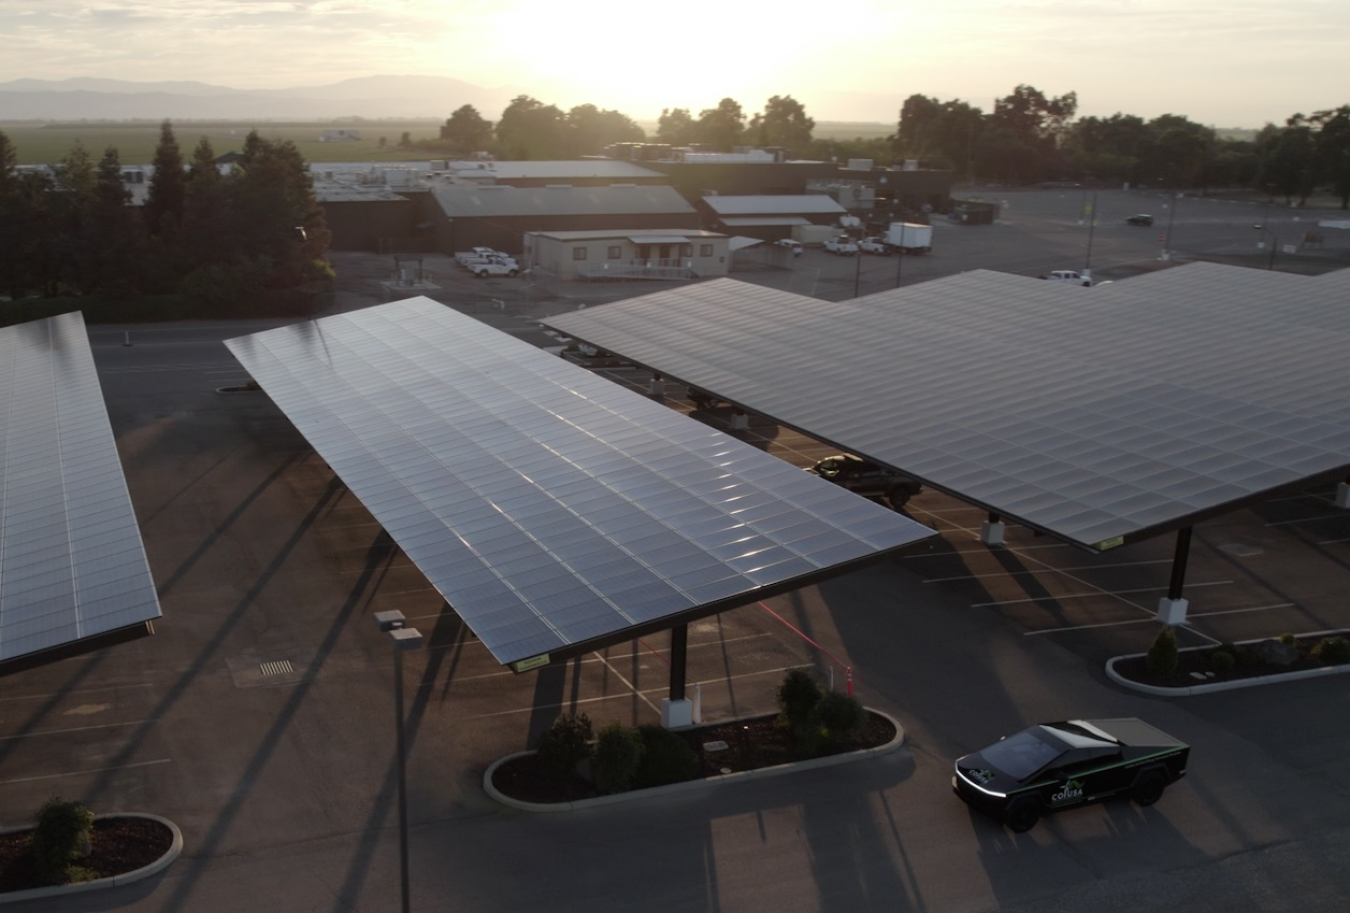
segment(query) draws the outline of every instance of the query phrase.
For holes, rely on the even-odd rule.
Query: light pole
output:
[[[1264,224],[1258,224],[1253,226],[1254,230],[1261,231],[1270,235],[1272,240],[1268,265],[1268,270],[1273,270],[1276,252],[1279,245],[1278,237],[1274,231],[1270,229]],[[1258,241],[1258,250],[1261,245]]]
[[[1162,260],[1171,260],[1171,239],[1175,213],[1178,202],[1179,196],[1175,189],[1172,187],[1169,208],[1168,221],[1164,243],[1163,255]]]
[[[1089,215],[1089,227],[1085,260],[1083,272],[1084,277],[1090,278],[1091,274],[1090,262],[1097,209],[1097,192],[1094,191],[1092,199],[1091,209]]]
[[[391,610],[374,613],[376,625],[380,631],[387,633],[394,653],[395,707],[396,731],[400,861],[402,913],[410,913],[407,835],[406,758],[404,727],[403,671],[403,652],[421,648],[423,641],[421,633],[415,628],[405,626],[405,617],[401,611]]]

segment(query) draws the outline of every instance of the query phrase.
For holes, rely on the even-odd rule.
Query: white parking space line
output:
[[[568,706],[599,703],[606,701],[630,699],[631,695],[625,692],[544,705],[534,705],[460,718],[464,720],[483,719],[535,712],[536,710],[560,708]],[[686,683],[690,686],[707,684],[712,685],[724,682],[769,675],[780,675],[794,669],[809,668],[809,663],[751,672],[731,676]],[[657,694],[664,694],[667,688],[661,687],[643,691],[634,689],[633,693],[640,697],[654,710],[659,709],[644,695],[648,693]]]
[[[687,653],[692,653],[696,650],[706,648],[719,648],[726,645],[751,640],[769,638],[773,636],[767,632],[720,640],[687,644]],[[455,676],[455,682],[465,682],[502,677],[513,677],[517,675],[504,667],[499,671],[473,675]],[[650,655],[661,657],[659,653],[654,654],[649,651],[634,650],[630,652],[615,655],[609,658],[616,662],[622,662],[638,656]],[[590,657],[584,657],[579,661],[582,666],[604,662],[598,655],[593,653]],[[458,642],[432,646],[431,650],[444,650],[460,646]],[[418,687],[430,687],[435,683],[424,683]],[[432,619],[440,616],[420,616],[424,619]],[[566,661],[570,666],[573,661]]]
[[[130,688],[146,688],[155,687],[151,682],[132,682],[131,683],[115,684],[101,687],[81,689],[58,694],[42,693],[27,695],[16,695],[0,697],[0,703],[34,700],[46,700],[59,696],[65,698],[89,694],[95,694],[108,691],[118,691]]]
[[[1171,559],[1157,559],[1153,560],[1094,566],[1081,566],[1062,568],[1031,569],[1016,571],[1006,571],[939,578],[926,579],[922,583],[941,583],[965,580],[973,580],[998,577],[1039,574],[1048,572],[1059,573],[1065,573],[1161,564],[1172,564]]]
[[[1237,609],[1218,610],[1207,612],[1189,612],[1187,618],[1193,618],[1208,617],[1224,615],[1241,614],[1278,609],[1296,607],[1296,603],[1288,602],[1290,603],[1283,603]]]
[[[1081,593],[1058,594],[1020,599],[971,604],[970,608],[982,608],[1068,599],[1095,597],[1111,597],[1150,592],[1165,591],[1169,588],[1165,585],[1125,590],[1097,590]],[[1224,580],[1201,583],[1186,583],[1186,589],[1233,584],[1233,580]]]
[[[648,705],[650,709],[659,712],[658,706],[630,681],[607,659],[595,654],[606,668],[635,695]]]
[[[1317,543],[1316,544],[1320,546],[1350,542],[1350,538],[1343,538],[1341,539],[1324,540]]]
[[[172,762],[172,758],[166,758],[111,767],[82,770],[48,774],[37,776],[4,780],[0,780],[0,786],[93,774],[127,770]]]
[[[137,720],[123,722],[93,725],[81,727],[53,730],[47,730],[8,736],[0,736],[0,741],[8,741],[46,736],[61,735],[79,732],[130,726],[137,726],[150,723],[156,723],[158,720]]]
[[[1157,617],[1145,617],[1118,621],[1097,623],[1081,625],[1071,625],[1023,632],[1024,637],[1072,631],[1156,623]]]

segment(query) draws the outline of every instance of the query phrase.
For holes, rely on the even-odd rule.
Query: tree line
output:
[[[290,141],[274,142],[251,131],[238,158],[223,172],[208,138],[202,138],[186,162],[170,122],[162,123],[146,200],[134,208],[116,148],[109,145],[97,160],[78,142],[52,169],[17,168],[14,148],[7,135],[0,131],[0,245],[7,253],[0,261],[0,292],[12,298],[79,295],[118,301],[145,295],[171,295],[189,299],[216,313],[256,312],[258,299],[275,300],[316,280],[333,278],[326,254],[331,236],[314,193],[307,163]]]
[[[1169,113],[1152,119],[1118,113],[1109,117],[1077,117],[1078,99],[1074,91],[1055,98],[1030,85],[1019,85],[987,112],[964,101],[910,95],[899,109],[895,133],[885,137],[832,140],[814,138],[815,122],[792,96],[771,96],[760,112],[748,115],[740,103],[729,97],[695,115],[689,108],[664,108],[652,137],[625,114],[585,104],[565,111],[524,94],[512,100],[495,124],[470,105],[461,106],[441,125],[439,138],[414,144],[431,151],[465,156],[484,151],[506,160],[566,159],[598,154],[616,142],[648,142],[728,151],[738,146],[784,147],[797,157],[821,160],[870,159],[883,165],[917,159],[923,166],[953,171],[957,182],[979,181],[1027,185],[1048,181],[1071,181],[1171,188],[1243,187],[1302,203],[1318,188],[1339,196],[1342,208],[1350,208],[1350,105],[1288,117],[1283,125],[1266,125],[1251,140],[1220,136],[1215,129]]]

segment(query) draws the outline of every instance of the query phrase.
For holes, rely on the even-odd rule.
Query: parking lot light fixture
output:
[[[422,634],[415,628],[408,627],[403,613],[397,610],[375,612],[375,621],[378,629],[388,635],[394,655],[395,710],[397,757],[401,906],[402,913],[410,913],[407,835],[406,756],[404,725],[403,670],[403,654],[407,651],[420,648],[423,644]]]

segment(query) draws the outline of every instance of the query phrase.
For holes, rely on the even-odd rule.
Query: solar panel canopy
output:
[[[81,313],[76,312],[0,329],[0,664],[133,628],[160,616],[161,611],[103,399]]]
[[[730,280],[718,280],[548,318],[548,326],[853,452],[879,461],[992,511],[1096,551],[1175,527],[1311,477],[1350,471],[1350,425],[1344,409],[1350,395],[1350,284],[1331,275],[1315,279],[1199,263],[1089,289],[980,270],[836,304]]]
[[[226,341],[227,346],[499,661],[508,664],[574,652],[792,588],[929,537],[933,531],[587,371],[426,298],[414,298]]]

